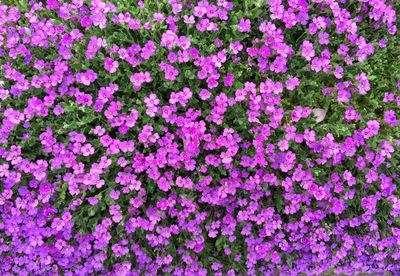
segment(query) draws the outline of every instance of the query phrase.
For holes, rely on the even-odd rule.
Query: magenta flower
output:
[[[47,182],[44,182],[39,185],[39,189],[40,193],[45,194],[46,194],[50,193],[51,189],[51,184]]]
[[[394,110],[387,110],[389,111],[385,111],[384,116],[384,120],[389,126],[394,127],[398,126],[399,124],[399,122],[397,118]]]
[[[250,19],[245,19],[243,18],[239,21],[238,26],[238,31],[242,33],[246,33],[250,31],[251,26],[251,22]]]
[[[294,78],[289,78],[286,82],[286,88],[290,91],[296,90],[295,89],[296,87],[300,85],[300,80],[296,77],[292,77]]]
[[[311,60],[315,55],[315,53],[313,45],[309,41],[305,40],[302,45],[301,47],[302,55],[307,61],[311,61]]]
[[[106,70],[112,74],[116,72],[119,66],[119,63],[117,61],[113,61],[111,58],[107,58],[106,57],[104,66],[105,70]]]
[[[319,200],[319,201],[324,199],[326,195],[326,193],[323,187],[318,187],[313,193],[314,197],[318,200]]]

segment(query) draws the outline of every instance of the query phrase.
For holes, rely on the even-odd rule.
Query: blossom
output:
[[[292,77],[294,78],[289,78],[286,82],[286,87],[289,91],[293,91],[296,87],[300,85],[300,80],[296,77]]]
[[[325,198],[326,194],[326,193],[323,187],[318,187],[313,193],[314,197],[318,200],[323,200]]]
[[[51,184],[47,182],[44,182],[40,184],[39,189],[41,193],[46,194],[50,192],[51,190]]]
[[[76,76],[77,83],[78,82],[83,84],[86,86],[88,86],[97,79],[97,75],[94,71],[90,69],[84,73],[78,73]]]
[[[178,37],[173,31],[167,30],[168,31],[164,32],[162,36],[160,45],[169,48],[167,49],[172,49],[173,46],[177,43],[178,43],[179,39]]]
[[[245,19],[243,18],[239,21],[238,26],[238,31],[242,33],[246,33],[250,31],[251,25],[251,21],[249,19]]]
[[[384,120],[389,126],[393,127],[398,126],[399,123],[394,110],[387,110],[389,111],[385,111],[384,116]]]
[[[145,98],[144,102],[148,105],[152,105],[157,106],[160,102],[160,100],[158,99],[156,94],[152,93],[147,97]]]
[[[301,48],[303,57],[308,61],[310,61],[315,55],[313,44],[312,45],[309,41],[305,40],[306,41],[303,41]]]
[[[115,73],[117,70],[119,66],[119,65],[118,61],[114,61],[110,58],[106,58],[105,61],[104,67],[107,71],[111,73]]]

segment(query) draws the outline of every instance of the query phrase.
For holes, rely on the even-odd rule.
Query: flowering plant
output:
[[[41,1],[9,0],[0,6],[0,270],[2,275],[261,275],[319,274],[333,269],[335,273],[400,273],[400,209],[399,174],[400,40],[397,32],[396,17],[400,3],[393,0],[221,0],[105,1],[99,0]]]

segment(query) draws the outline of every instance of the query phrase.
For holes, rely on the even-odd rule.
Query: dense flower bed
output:
[[[331,270],[337,273],[400,273],[399,112],[400,102],[400,41],[396,28],[396,11],[400,10],[399,0],[290,0],[144,1],[36,1],[7,0],[0,8],[0,275],[274,275],[318,274]]]

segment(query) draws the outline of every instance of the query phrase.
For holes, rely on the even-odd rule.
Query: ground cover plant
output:
[[[370,0],[342,0],[186,1],[104,1],[99,0],[45,1],[7,0],[0,4],[0,275],[277,275],[321,274],[327,271],[347,274],[368,273],[400,275],[400,208],[399,177],[400,38],[397,31],[396,13],[400,11],[400,1]]]

